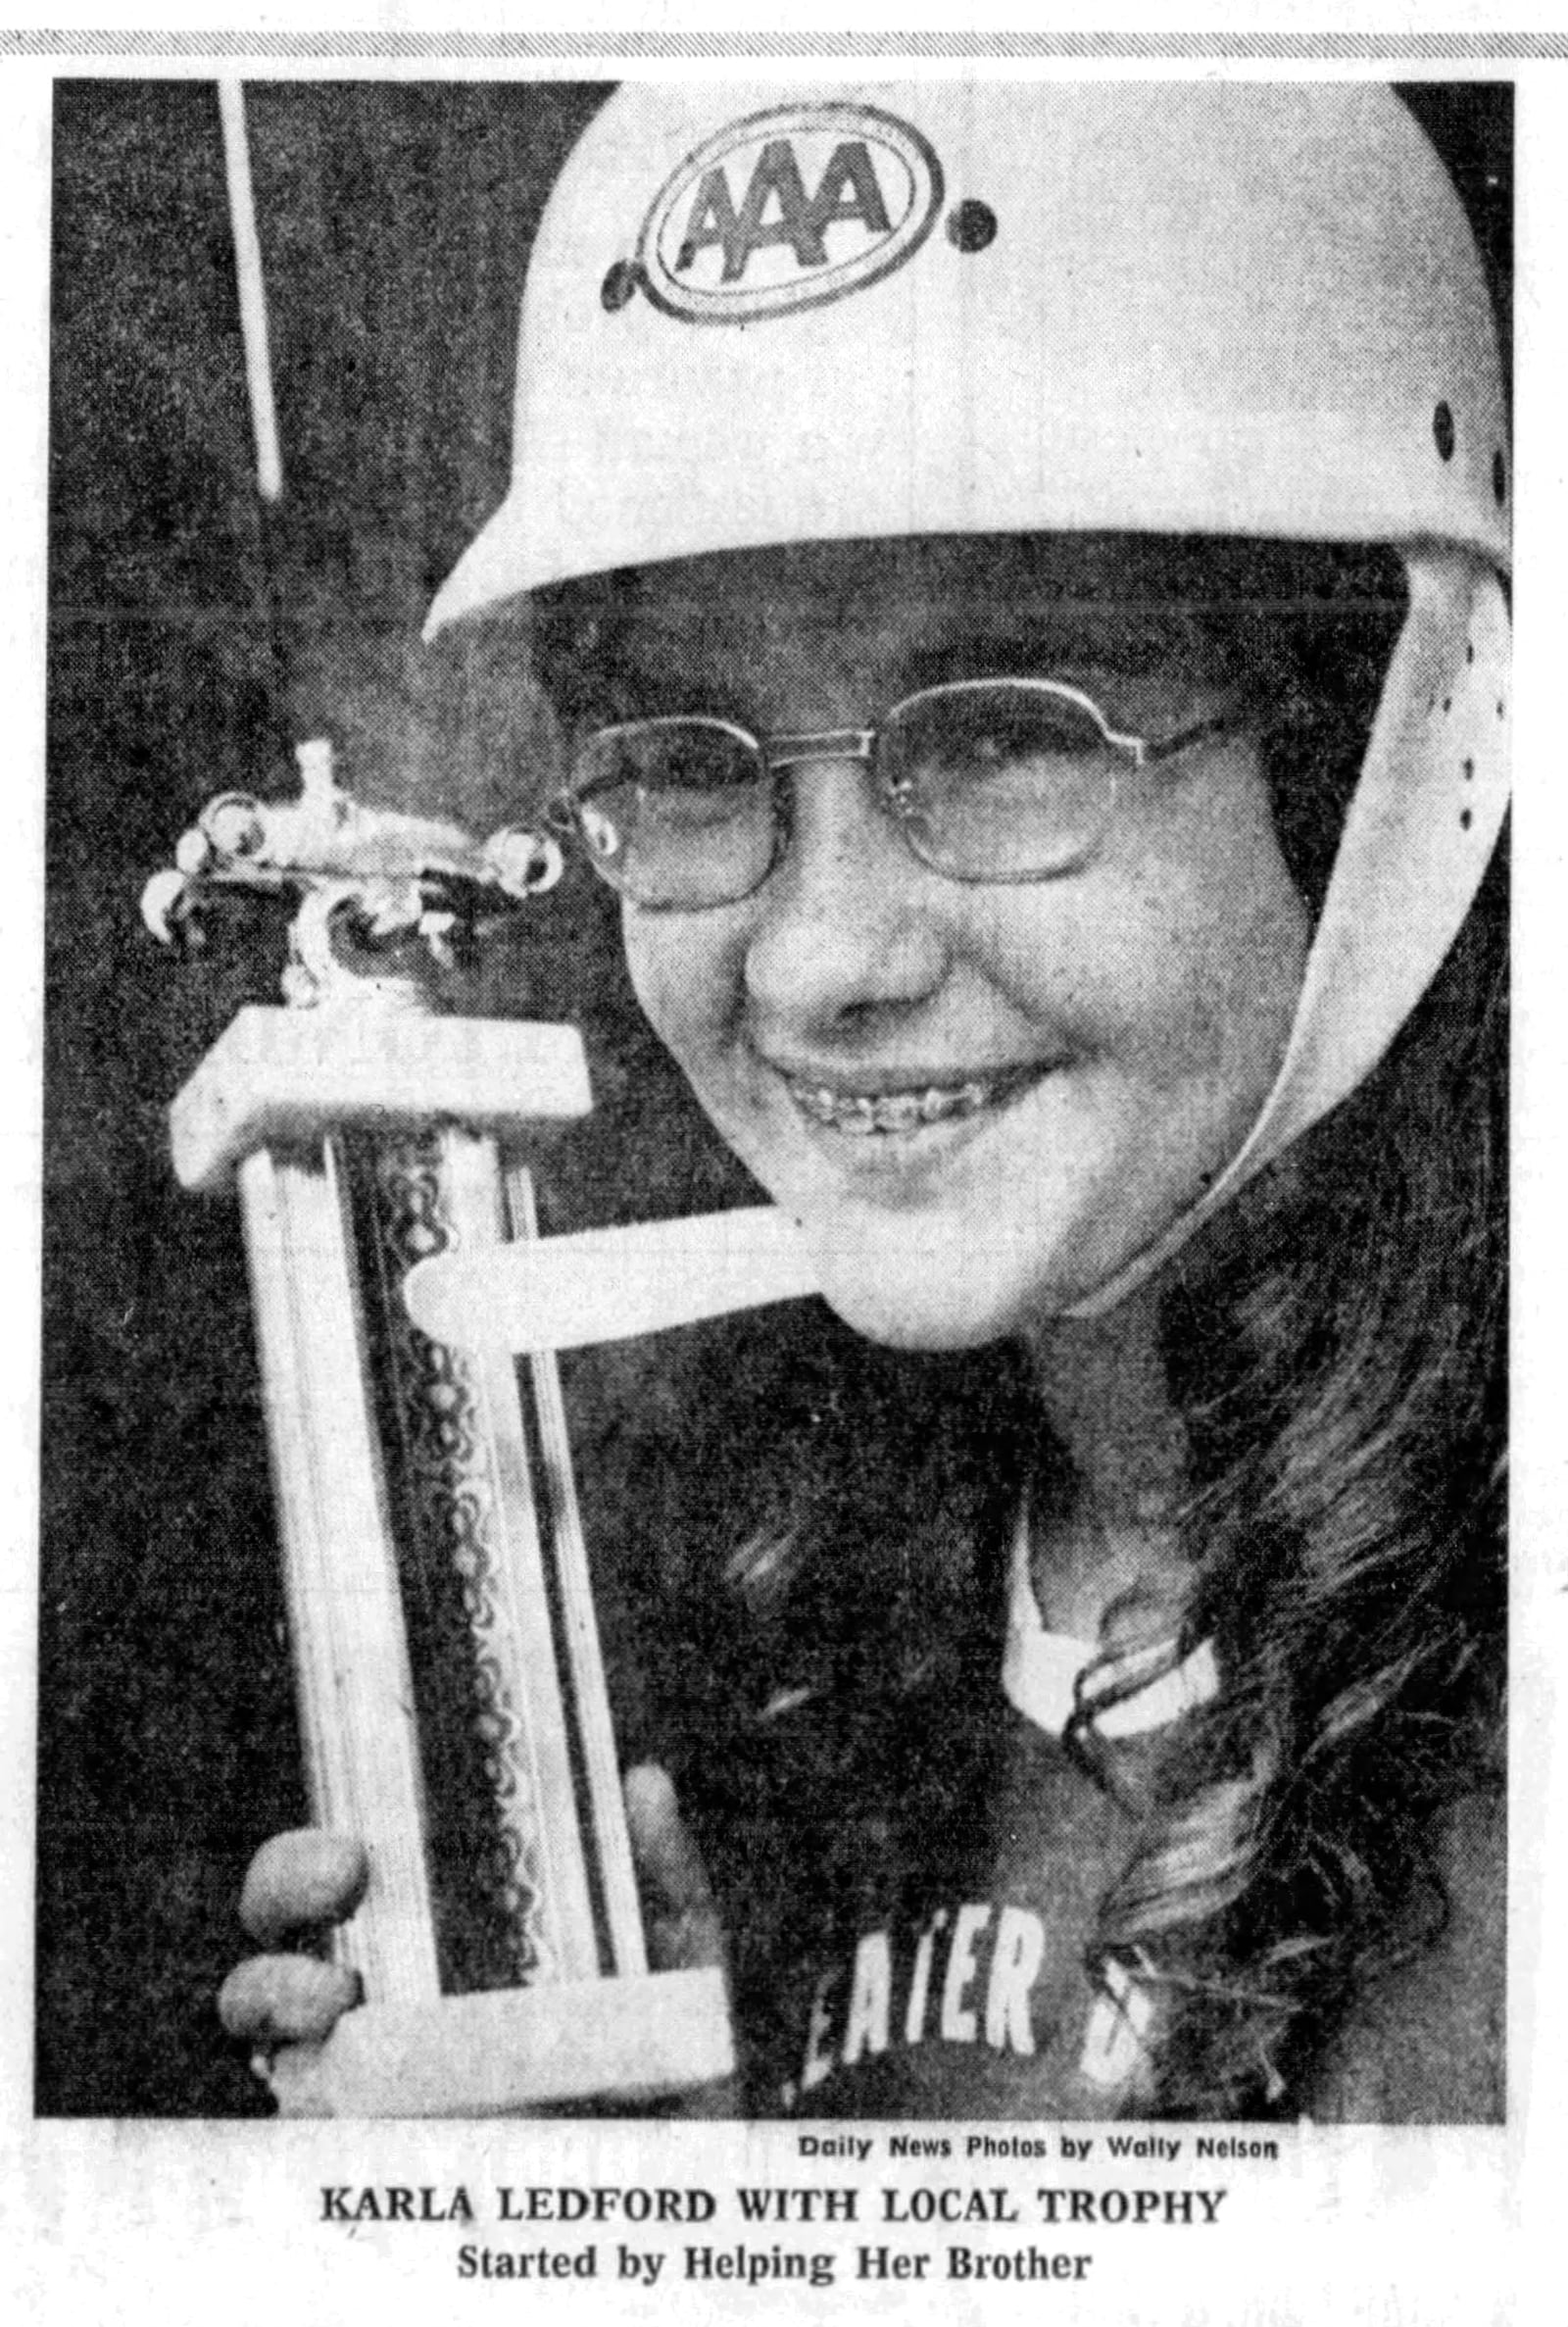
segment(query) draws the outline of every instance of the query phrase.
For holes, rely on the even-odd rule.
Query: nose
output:
[[[915,860],[874,796],[870,769],[857,757],[843,755],[793,764],[782,779],[788,786],[789,836],[782,860],[756,898],[756,918],[747,949],[746,979],[749,998],[766,1024],[787,1037],[819,1037],[891,1012],[908,1012],[941,986],[949,959],[943,901],[933,890],[949,886]]]

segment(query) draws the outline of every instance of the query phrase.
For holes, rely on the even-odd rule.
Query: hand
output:
[[[270,1952],[278,1942],[345,1922],[363,1898],[369,1877],[364,1846],[352,1839],[313,1829],[284,1833],[264,1844],[249,1867],[240,1902],[240,1919],[247,1932]],[[322,2041],[342,2014],[361,2000],[359,1976],[341,1966],[304,1954],[269,1952],[242,1961],[224,1982],[218,1999],[219,2014],[228,2034],[253,2046],[257,2070],[265,2079],[270,2052],[285,2044]]]
[[[650,1965],[655,1971],[726,1966],[727,1953],[717,1907],[700,1853],[678,1810],[673,1785],[662,1767],[645,1762],[625,1773],[623,1789],[629,1835],[641,1892]]]
[[[358,1974],[314,1956],[280,1951],[279,1943],[345,1922],[365,1896],[369,1867],[364,1846],[352,1839],[314,1829],[285,1833],[264,1844],[250,1866],[240,1901],[241,1923],[266,1952],[246,1959],[226,1979],[218,1999],[220,2015],[228,2034],[252,2046],[256,2072],[269,2082],[272,2053],[284,2046],[324,2041],[344,2013],[362,2000]],[[658,1971],[724,1965],[725,1952],[717,1910],[700,1855],[678,1812],[672,1784],[662,1768],[646,1763],[626,1773],[623,1789],[630,1839],[641,1886],[650,1963]]]

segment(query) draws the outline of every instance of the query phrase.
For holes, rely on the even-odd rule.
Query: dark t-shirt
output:
[[[1027,1528],[1015,1531],[1005,1629],[968,1669],[968,1685],[883,1708],[831,1735],[835,1708],[784,1704],[738,1822],[749,1847],[727,1852],[728,1912],[754,2109],[812,2116],[1101,2118],[1147,2108],[1160,1990],[1143,1961],[1106,1953],[1096,1938],[1101,1906],[1134,1849],[1146,1786],[1182,1720],[1216,1685],[1206,1649],[1182,1662],[1155,1649],[1148,1685],[1104,1714],[1117,1733],[1117,1785],[1109,1786],[1063,1740],[1079,1673],[1096,1660],[1090,1647],[1043,1632],[1027,1577]]]
[[[1098,1905],[1132,1845],[1134,1819],[1050,1737],[1009,1708],[1001,1713],[985,1802],[969,1806],[966,1832],[949,1833],[929,1857],[934,1809],[917,1791],[887,1814],[858,1820],[854,1842],[859,1868],[851,1899],[823,1918],[812,1944],[778,1976],[777,2027],[767,2051],[765,2105],[808,2115],[985,2118],[1101,2118],[1139,2109],[1147,2101],[1142,2035],[1153,2012],[1153,1992],[1118,1962],[1106,1967],[1110,1990],[1093,1983],[1087,1965]]]
[[[791,1741],[792,1725],[810,1729],[810,1708],[789,1714],[750,1771],[736,1771],[715,1867],[728,1933],[748,2113],[831,2118],[1104,2120],[1158,2112],[1152,2068],[1167,1994],[1154,1964],[1135,1951],[1105,1953],[1096,1940],[1101,1905],[1133,1855],[1150,1783],[1188,1716],[1183,1710],[1119,1742],[1114,1788],[1005,1698],[999,1678],[992,1692],[875,1718],[836,1755],[820,1736]],[[1297,2090],[1258,2097],[1278,2113],[1358,2121],[1494,2122],[1501,2118],[1502,1834],[1500,1800],[1473,1793],[1454,1806],[1433,1842],[1450,1908],[1445,1926],[1368,1984]]]

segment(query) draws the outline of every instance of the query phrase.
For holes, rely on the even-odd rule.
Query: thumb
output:
[[[678,1810],[673,1787],[666,1771],[655,1764],[640,1764],[626,1773],[623,1788],[629,1834],[643,1895],[651,1963],[655,1969],[673,1970],[724,1965],[725,1949],[717,1908],[702,1857]]]

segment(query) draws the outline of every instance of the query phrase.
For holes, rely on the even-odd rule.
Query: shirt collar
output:
[[[1053,1736],[1062,1735],[1076,1707],[1078,1680],[1102,1653],[1095,1645],[1045,1628],[1031,1582],[1028,1510],[1020,1509],[1011,1554],[1008,1615],[1002,1674],[1003,1691],[1018,1712]],[[1218,1694],[1218,1674],[1211,1642],[1204,1641],[1173,1666],[1174,1641],[1154,1642],[1122,1658],[1123,1668],[1130,1679],[1147,1667],[1149,1680],[1094,1716],[1096,1733],[1112,1741],[1165,1727]]]

